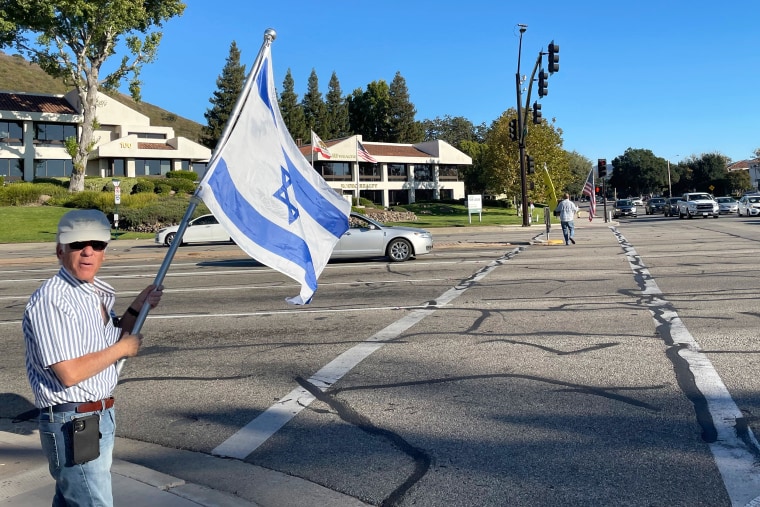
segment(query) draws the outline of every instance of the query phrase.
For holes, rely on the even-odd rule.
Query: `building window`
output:
[[[359,163],[359,175],[361,180],[368,181],[381,181],[381,170],[379,164],[363,163]]]
[[[35,169],[34,176],[35,178],[56,177],[66,177],[71,176],[73,169],[73,163],[71,159],[47,159],[45,160],[35,160]]]
[[[430,164],[414,164],[414,175],[415,181],[433,181],[433,166]]]
[[[107,176],[114,177],[126,177],[125,169],[126,165],[124,159],[112,159],[110,162],[110,166],[109,170],[110,174]]]
[[[392,163],[394,164],[388,164],[388,176],[389,180],[401,180],[406,181],[408,178],[408,168],[407,164]]]
[[[194,162],[193,161],[191,170],[195,172],[200,175],[204,175],[207,168],[207,162]]]
[[[402,205],[409,204],[409,194],[408,190],[389,190],[388,193],[389,201],[389,205]]]
[[[66,139],[72,137],[77,138],[77,127],[75,124],[53,123],[44,123],[40,122],[34,124],[34,143],[41,145],[49,145],[58,146],[63,145]]]
[[[439,180],[458,181],[458,170],[457,166],[453,165],[439,165]]]
[[[15,181],[23,179],[23,160],[15,158],[2,158],[0,161],[0,177],[3,177],[7,181]]]
[[[139,139],[153,139],[166,140],[167,138],[166,134],[160,133],[133,132],[128,132],[128,135],[135,135]]]
[[[432,189],[415,189],[415,202],[426,201],[433,201],[435,198],[435,191]]]
[[[164,159],[135,159],[135,176],[161,176],[167,174],[171,168],[171,161]]]
[[[23,127],[22,122],[4,120],[0,120],[0,143],[16,146],[21,146],[23,143]]]
[[[315,162],[315,170],[321,174],[325,180],[332,181],[352,181],[352,175],[351,164],[347,162]]]

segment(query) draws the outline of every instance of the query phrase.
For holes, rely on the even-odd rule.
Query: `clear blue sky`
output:
[[[550,77],[548,95],[541,100],[544,118],[556,118],[556,126],[563,130],[564,148],[593,160],[621,155],[627,148],[650,149],[658,156],[676,162],[692,155],[720,152],[735,161],[749,158],[760,145],[760,6],[757,0],[734,0],[716,3],[703,0],[640,0],[636,2],[546,0],[539,2],[492,0],[451,1],[387,0],[380,2],[316,1],[188,0],[185,14],[166,23],[157,60],[143,69],[143,100],[202,124],[233,39],[241,50],[241,61],[249,70],[262,42],[265,29],[272,27],[278,33],[272,51],[278,93],[288,68],[292,71],[296,92],[302,99],[312,68],[316,71],[324,95],[334,70],[345,95],[380,78],[390,83],[398,70],[405,79],[419,120],[452,115],[488,125],[516,103],[515,81],[519,39],[518,22],[529,25],[523,37],[521,73],[529,75],[538,55],[553,39],[560,47],[560,72]],[[537,87],[534,83],[532,98],[537,98]]]

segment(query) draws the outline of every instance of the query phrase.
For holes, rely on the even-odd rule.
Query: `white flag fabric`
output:
[[[296,280],[301,286],[300,294],[286,300],[294,304],[308,304],[317,288],[317,281],[339,238],[348,230],[349,202],[331,188],[302,155],[286,128],[277,101],[273,77],[270,45],[265,43],[259,54],[238,103],[239,115],[228,128],[228,134],[214,154],[197,193],[241,249],[258,261]]]

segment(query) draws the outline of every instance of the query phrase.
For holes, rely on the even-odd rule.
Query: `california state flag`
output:
[[[312,137],[312,151],[320,153],[325,159],[330,159],[331,154],[328,148],[324,142],[312,131],[311,133]]]

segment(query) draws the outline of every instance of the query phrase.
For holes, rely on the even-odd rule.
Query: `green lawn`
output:
[[[19,243],[54,242],[58,220],[71,208],[44,206],[9,206],[0,208],[0,243]],[[393,224],[432,229],[440,227],[475,227],[497,225],[522,225],[522,217],[517,217],[514,209],[498,208],[484,208],[481,217],[476,213],[469,217],[466,206],[427,203],[407,206],[419,219],[413,222],[399,222]],[[138,239],[153,238],[153,233],[118,232],[114,231],[114,236],[123,239]],[[543,221],[541,215],[538,221]],[[540,216],[537,211],[535,216]]]

